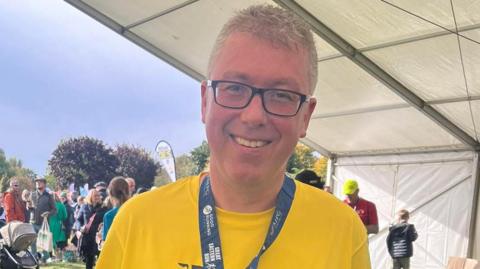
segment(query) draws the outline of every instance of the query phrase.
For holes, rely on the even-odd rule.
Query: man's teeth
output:
[[[267,144],[267,142],[266,141],[254,140],[247,140],[239,137],[235,137],[235,141],[239,144],[244,146],[254,148],[261,147]]]

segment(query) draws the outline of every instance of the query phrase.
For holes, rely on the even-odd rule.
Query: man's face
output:
[[[358,195],[359,191],[358,189],[351,194],[347,195],[350,201],[355,201],[357,200],[359,196]]]
[[[210,168],[214,171],[233,180],[253,180],[277,178],[284,173],[286,163],[300,137],[305,137],[310,117],[316,104],[314,99],[308,103],[304,103],[296,116],[292,117],[281,117],[269,114],[263,110],[260,96],[256,95],[245,109],[232,109],[221,107],[215,103],[212,89],[206,87],[206,83],[202,82],[202,120],[206,126],[206,131],[211,151]],[[305,50],[292,51],[284,48],[275,47],[268,41],[264,41],[246,33],[234,33],[226,40],[213,65],[210,80],[227,80],[245,83],[260,88],[267,88],[288,89],[302,94],[309,95],[308,58]]]
[[[12,181],[11,184],[11,188],[14,190],[12,191],[18,192],[19,188],[19,184],[18,181],[14,180],[16,181]]]
[[[37,181],[36,182],[36,188],[39,190],[44,190],[45,186],[45,182],[43,181],[39,181],[41,180]]]

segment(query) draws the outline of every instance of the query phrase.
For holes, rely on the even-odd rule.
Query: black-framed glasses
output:
[[[224,80],[207,80],[207,86],[213,89],[215,102],[220,106],[233,109],[242,109],[248,106],[255,95],[258,94],[261,96],[262,104],[265,111],[276,116],[288,117],[292,117],[296,115],[304,102],[308,102],[311,97],[293,91],[281,89],[268,89],[258,88],[242,83]]]

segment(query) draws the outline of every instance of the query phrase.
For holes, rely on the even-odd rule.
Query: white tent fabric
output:
[[[337,161],[336,175],[341,180],[348,175],[362,178],[362,193],[376,201],[381,210],[382,228],[386,225],[395,210],[401,207],[415,209],[433,194],[426,190],[439,191],[450,184],[462,182],[413,215],[424,237],[419,238],[417,253],[425,252],[414,259],[415,268],[441,268],[449,254],[468,255],[472,250],[470,244],[467,252],[465,244],[475,231],[464,228],[471,215],[474,219],[479,192],[471,189],[478,184],[478,165],[472,165],[472,156],[480,151],[480,0],[372,0],[364,1],[342,0],[238,0],[64,0],[118,33],[197,80],[205,79],[208,57],[220,28],[236,10],[258,3],[268,3],[289,9],[305,19],[313,28],[318,51],[319,81],[314,94],[318,102],[304,143]],[[468,154],[463,161],[445,161],[452,170],[434,164],[369,166],[357,168],[342,164],[345,160],[358,161],[370,158],[380,161],[402,161],[403,156],[414,163],[437,158],[448,160],[452,155]],[[372,243],[375,265],[386,265],[381,235],[374,238]],[[437,204],[464,210],[467,216],[457,216],[454,212],[446,214]],[[480,257],[478,246],[473,257]],[[438,154],[437,152],[457,152],[465,153]],[[462,181],[462,175],[472,177]]]
[[[328,155],[345,155],[373,153],[431,151],[442,149],[478,149],[480,129],[480,30],[480,1],[464,0],[451,1],[447,0],[417,1],[413,0],[369,1],[334,0],[272,1],[251,0],[239,1],[215,0],[166,1],[66,0],[126,37],[198,80],[205,78],[208,56],[212,48],[214,40],[224,22],[238,9],[257,3],[278,4],[291,9],[306,19],[315,29],[319,58],[319,82],[315,95],[319,100],[308,136],[311,143]],[[370,143],[361,137],[380,142]],[[332,121],[337,127],[332,129]]]
[[[472,174],[474,156],[470,151],[461,153],[450,153],[395,155],[378,157],[346,157],[338,159],[335,170],[336,185],[341,186],[346,179],[351,178],[355,179],[359,182],[360,196],[376,203],[379,219],[380,233],[370,238],[370,248],[372,263],[372,268],[390,268],[390,261],[385,243],[389,225],[394,219],[396,212],[401,209],[407,209],[412,213],[410,222],[415,225],[419,235],[418,239],[414,244],[414,255],[411,268],[445,268],[449,256],[466,256],[468,244],[471,215],[465,213],[471,211],[474,181]],[[335,188],[337,197],[342,197],[341,188]]]

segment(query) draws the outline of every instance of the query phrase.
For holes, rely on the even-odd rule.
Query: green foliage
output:
[[[2,193],[6,192],[9,187],[9,178],[5,176],[4,175],[1,179],[0,184],[0,192]]]
[[[47,183],[47,187],[53,190],[57,190],[64,189],[60,184],[55,176],[51,174],[49,174],[44,177],[45,178]]]
[[[102,141],[92,138],[84,136],[85,137],[73,138],[61,141],[57,148],[53,151],[51,159],[48,162],[50,169],[52,175],[56,177],[60,186],[64,188],[73,182],[77,187],[88,183],[91,187],[96,182],[102,180],[106,182],[110,181],[115,175],[115,170],[118,166],[118,160],[111,149],[106,147]]]
[[[7,160],[4,150],[0,149],[0,191],[5,192],[9,187],[9,183],[11,178],[16,177],[19,182],[21,189],[27,188],[32,191],[33,185],[33,181],[36,175],[32,170],[23,167],[22,161],[15,158],[11,158]]]
[[[318,175],[323,178],[324,181],[326,178],[326,176],[328,159],[329,158],[321,156],[314,164],[313,169],[317,174]]]
[[[157,171],[157,175],[155,177],[154,182],[154,186],[159,187],[167,184],[172,182],[168,174],[165,169],[160,169]]]
[[[5,152],[1,149],[0,150],[0,175],[3,179],[3,177],[9,178],[14,175],[10,168],[10,165],[6,158]]]
[[[24,168],[23,165],[22,161],[15,158],[10,158],[8,162],[10,171],[11,171],[12,176],[24,177],[32,180],[32,181],[36,178],[36,174],[31,170],[27,168]]]
[[[183,154],[176,158],[175,159],[175,164],[176,174],[177,180],[189,176],[196,175],[196,171],[197,167],[195,163],[193,162],[192,157],[188,154]],[[158,170],[157,176],[155,177],[154,184],[156,186],[161,186],[166,184],[171,183],[170,177],[163,167],[162,169]]]
[[[313,150],[310,148],[300,143],[298,143],[293,154],[292,154],[287,163],[287,172],[290,173],[295,174],[303,170],[303,169],[312,168],[314,164],[317,159],[313,154]]]
[[[131,177],[135,179],[137,187],[141,187],[150,188],[154,184],[154,180],[157,174],[157,170],[161,168],[160,164],[154,160],[148,152],[144,149],[138,147],[126,145],[120,145],[115,149],[114,154],[117,158],[119,160],[119,164],[116,170],[117,174],[127,177]]]
[[[195,166],[194,174],[197,174],[201,172],[206,168],[209,161],[210,153],[209,147],[207,142],[203,141],[201,145],[195,148],[190,152],[191,154],[191,158],[196,167]]]
[[[184,154],[176,158],[175,162],[176,166],[176,171],[177,179],[178,179],[189,176],[196,175],[196,165],[193,160],[191,156],[187,154]]]

